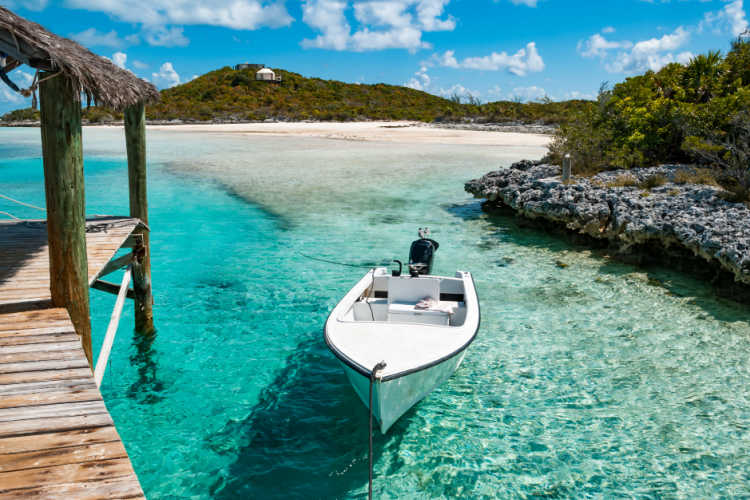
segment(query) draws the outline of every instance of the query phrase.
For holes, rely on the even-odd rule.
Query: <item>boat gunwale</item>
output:
[[[481,307],[472,272],[468,272],[469,277],[477,300],[477,325],[472,335],[467,342],[449,354],[426,364],[379,378],[380,382],[387,382],[410,375],[414,373],[428,369],[440,364],[456,356],[468,348],[468,347],[475,339],[481,324]],[[361,375],[369,378],[372,374],[372,370],[368,370],[347,356],[334,345],[329,338],[327,326],[333,313],[338,307],[334,307],[329,313],[324,326],[324,339],[327,346],[339,360]]]

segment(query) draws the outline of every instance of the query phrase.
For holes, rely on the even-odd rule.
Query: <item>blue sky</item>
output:
[[[593,2],[570,0],[263,0],[0,0],[2,5],[60,35],[70,37],[162,88],[185,82],[212,69],[241,62],[261,63],[311,76],[363,83],[383,82],[410,86],[439,95],[472,94],[484,101],[518,98],[532,100],[547,96],[556,100],[577,97],[592,98],[603,81],[614,82],[673,61],[687,61],[693,55],[712,49],[726,50],[731,39],[749,27],[744,0],[613,0]],[[6,88],[0,88],[0,112],[23,106],[26,101]],[[22,86],[31,82],[31,70],[25,67],[10,74]]]

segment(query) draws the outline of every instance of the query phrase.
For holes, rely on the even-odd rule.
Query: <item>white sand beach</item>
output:
[[[259,123],[223,124],[148,125],[149,130],[159,130],[176,132],[183,131],[209,133],[311,137],[352,141],[363,141],[455,145],[514,146],[545,147],[551,140],[551,136],[543,134],[456,129],[437,127],[418,122],[384,122],[372,121],[370,122],[281,122]]]

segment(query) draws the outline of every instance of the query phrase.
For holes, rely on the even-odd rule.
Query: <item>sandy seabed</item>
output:
[[[551,141],[551,137],[543,134],[456,129],[437,127],[417,122],[288,122],[225,124],[148,125],[149,130],[155,130],[258,135],[313,137],[354,141],[366,141],[404,143],[471,145],[496,146],[535,146],[544,147]]]

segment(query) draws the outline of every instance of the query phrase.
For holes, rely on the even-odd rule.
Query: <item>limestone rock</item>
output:
[[[692,167],[677,165],[667,165],[651,168],[603,172],[591,178],[575,178],[573,183],[566,185],[560,181],[560,167],[522,160],[508,168],[491,172],[480,178],[467,182],[464,188],[478,198],[486,198],[490,205],[511,207],[520,215],[530,218],[541,218],[595,238],[608,240],[622,252],[633,246],[656,243],[666,249],[676,244],[711,263],[731,272],[737,282],[750,285],[750,209],[743,204],[726,201],[720,197],[721,188],[706,185],[678,184],[672,182],[676,173]],[[648,191],[638,186],[611,187],[612,183],[624,176],[632,176],[637,183],[655,175],[662,176],[667,182]]]

